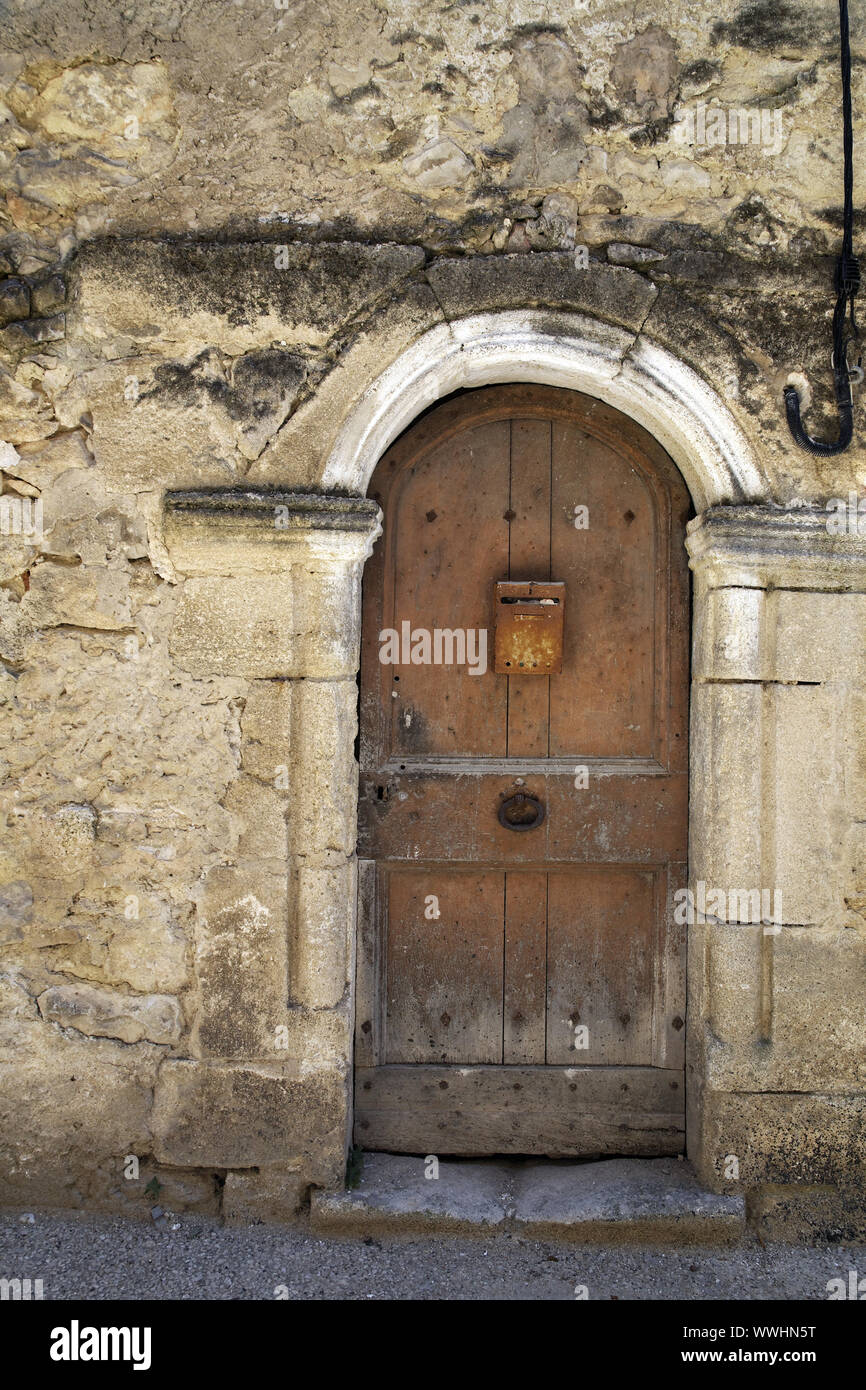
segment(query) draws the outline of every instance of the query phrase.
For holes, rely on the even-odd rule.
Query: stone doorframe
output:
[[[749,443],[723,403],[691,369],[656,345],[579,314],[525,311],[478,315],[430,330],[391,364],[351,406],[322,473],[322,492],[220,489],[166,496],[165,543],[183,586],[171,639],[173,659],[194,675],[241,675],[251,683],[241,727],[241,765],[263,784],[282,773],[287,835],[265,862],[269,883],[280,863],[289,892],[266,912],[277,927],[267,961],[254,964],[262,1026],[232,1031],[231,1002],[210,996],[207,974],[200,979],[196,1050],[157,1123],[165,1160],[187,1162],[171,1134],[187,1132],[195,1114],[241,1105],[232,1127],[249,1135],[248,1147],[225,1150],[215,1120],[211,1164],[247,1169],[241,1201],[272,1213],[305,1183],[340,1186],[351,1127],[357,768],[354,758],[362,569],[381,528],[377,506],[363,495],[381,453],[424,408],[456,389],[517,380],[582,390],[632,416],[659,440],[681,469],[697,509],[686,541],[694,574],[689,883],[725,891],[777,890],[782,904],[772,924],[738,925],[724,909],[690,928],[688,967],[688,1152],[705,1184],[722,1192],[784,1182],[840,1181],[863,1171],[862,1025],[838,1031],[833,1047],[816,1042],[809,995],[818,979],[834,1009],[846,1011],[845,971],[862,965],[863,920],[851,905],[863,875],[866,792],[844,768],[844,736],[828,741],[828,728],[854,729],[863,718],[866,544],[855,536],[829,536],[823,511],[775,506]],[[224,866],[219,909],[273,896],[273,886],[257,887],[258,860]],[[273,1034],[282,1027],[282,1050],[274,1051]]]

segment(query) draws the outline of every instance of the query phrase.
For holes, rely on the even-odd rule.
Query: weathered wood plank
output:
[[[548,939],[548,1009],[547,1062],[555,1064],[653,1065],[653,1027],[656,1008],[656,922],[653,873],[587,866],[549,876]]]
[[[543,1064],[545,1060],[545,1031],[547,980],[547,874],[532,872],[511,872],[506,875],[505,906],[505,944],[503,1022],[503,1062]]]
[[[473,1067],[419,1067],[395,1066],[357,1072],[355,1142],[362,1147],[398,1152],[473,1155],[517,1153],[562,1157],[597,1154],[674,1154],[684,1148],[683,1072],[648,1068]]]
[[[505,420],[468,429],[425,454],[404,474],[391,513],[389,534],[393,560],[385,595],[383,628],[401,629],[403,621],[434,636],[436,630],[472,634],[489,630],[492,587],[508,565],[509,422]],[[387,698],[391,707],[391,747],[394,753],[468,753],[475,756],[505,752],[507,692],[505,682],[487,675],[470,674],[468,642],[464,663],[459,665],[459,638],[450,650],[443,644],[441,655],[456,660],[387,667]],[[487,660],[493,662],[492,642]]]
[[[509,573],[507,577],[513,580],[532,580],[556,578],[550,574],[551,422],[545,419],[515,419],[511,421]],[[508,756],[548,756],[550,676],[507,676],[508,698]]]
[[[394,870],[385,875],[387,899],[387,941],[385,965],[385,1054],[388,1062],[500,1062],[502,1055],[504,872],[453,872],[443,866],[427,870]]]
[[[383,1060],[380,1053],[380,1007],[379,998],[381,975],[379,955],[379,932],[380,914],[377,889],[378,875],[375,861],[360,859],[358,863],[358,897],[355,976],[355,1065],[360,1067],[377,1065]]]

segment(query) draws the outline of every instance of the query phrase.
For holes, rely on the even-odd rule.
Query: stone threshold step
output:
[[[311,1225],[318,1233],[354,1235],[381,1234],[493,1234],[504,1231],[536,1239],[601,1243],[732,1244],[741,1239],[745,1230],[745,1199],[739,1195],[721,1196],[702,1190],[689,1163],[672,1158],[640,1159],[624,1158],[587,1162],[507,1159],[439,1160],[437,1177],[425,1177],[433,1165],[422,1157],[374,1153],[364,1154],[361,1178],[354,1190],[312,1193]]]

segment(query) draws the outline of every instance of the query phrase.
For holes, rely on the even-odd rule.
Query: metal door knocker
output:
[[[498,811],[498,818],[503,827],[518,831],[529,831],[541,825],[545,817],[545,808],[542,802],[534,796],[523,792],[517,792],[501,802]]]

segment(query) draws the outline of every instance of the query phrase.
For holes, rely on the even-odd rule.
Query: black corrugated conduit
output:
[[[848,358],[860,337],[855,315],[855,299],[860,283],[859,263],[853,252],[853,144],[848,0],[839,0],[841,41],[844,181],[843,242],[835,273],[836,302],[833,319],[833,352],[832,361],[836,399],[839,415],[839,438],[835,441],[816,440],[807,434],[800,418],[800,399],[796,387],[790,384],[783,389],[788,425],[797,444],[817,455],[830,456],[843,452],[850,445],[853,434],[853,410],[852,387],[863,379],[860,355],[853,366]]]

